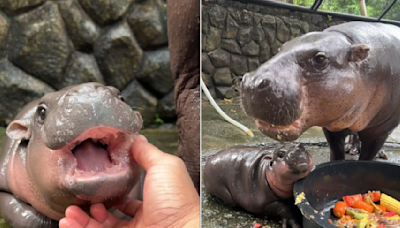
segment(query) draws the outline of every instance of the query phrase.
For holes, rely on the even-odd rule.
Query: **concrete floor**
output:
[[[238,144],[247,145],[267,144],[276,147],[282,143],[272,140],[259,132],[255,127],[254,120],[246,116],[242,110],[238,99],[233,99],[232,102],[220,101],[217,102],[221,109],[232,118],[240,122],[253,131],[255,137],[249,137],[243,131],[224,120],[211,105],[208,101],[202,101],[202,160],[201,165],[204,166],[208,158],[221,149]],[[232,208],[224,205],[204,191],[204,185],[202,185],[202,191],[201,195],[202,205],[202,227],[205,228],[245,228],[252,228],[256,222],[261,224],[266,227],[282,227],[277,222],[255,217],[251,214],[241,210]],[[315,164],[320,164],[329,161],[329,149],[325,139],[321,128],[317,127],[313,127],[304,133],[296,142],[300,142],[304,143],[306,148],[312,156]],[[388,162],[400,163],[400,127],[391,134],[384,148],[389,158]],[[346,159],[357,159],[359,155],[346,155]]]

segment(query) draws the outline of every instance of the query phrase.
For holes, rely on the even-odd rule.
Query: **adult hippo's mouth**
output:
[[[63,163],[69,162],[65,180],[65,187],[75,195],[78,199],[92,203],[99,202],[103,202],[108,199],[120,196],[124,194],[131,189],[139,175],[135,173],[137,164],[133,160],[130,149],[136,134],[126,133],[118,129],[110,127],[94,127],[89,129],[61,149],[61,153],[67,153],[66,159]]]
[[[302,132],[300,119],[295,120],[292,124],[285,126],[280,126],[268,123],[262,120],[256,119],[255,122],[257,128],[264,134],[274,139],[281,141],[291,141],[295,140],[299,137]]]

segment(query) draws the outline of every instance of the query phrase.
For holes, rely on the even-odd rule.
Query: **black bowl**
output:
[[[334,161],[319,165],[305,178],[298,181],[294,184],[294,195],[295,199],[300,193],[305,192],[305,198],[297,205],[303,216],[303,228],[333,228],[337,227],[328,221],[329,218],[334,222],[338,219],[332,214],[331,210],[336,202],[346,195],[361,194],[374,190],[378,190],[399,200],[400,200],[400,166],[396,164],[386,162],[370,161]]]

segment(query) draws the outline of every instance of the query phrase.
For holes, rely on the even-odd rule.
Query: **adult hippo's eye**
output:
[[[277,155],[279,158],[283,158],[284,156],[284,152],[283,151],[279,151]]]
[[[314,57],[314,63],[315,63],[314,65],[319,67],[323,67],[327,65],[328,61],[327,56],[322,52],[318,52]]]
[[[125,101],[124,97],[120,95],[118,95],[118,97],[121,101]]]
[[[45,119],[46,117],[46,108],[44,106],[40,105],[37,109],[38,117],[39,115],[39,119],[42,123]]]

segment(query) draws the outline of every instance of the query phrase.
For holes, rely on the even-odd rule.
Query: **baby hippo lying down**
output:
[[[238,206],[250,212],[263,217],[267,216],[282,220],[284,228],[289,224],[293,228],[301,227],[295,218],[297,208],[294,206],[293,195],[293,186],[296,181],[307,176],[314,167],[312,158],[302,144],[287,144],[280,147],[273,152],[265,148],[253,146],[236,146],[221,150],[208,160],[204,168],[203,177],[206,190],[210,194],[215,196],[228,205],[234,207]]]

